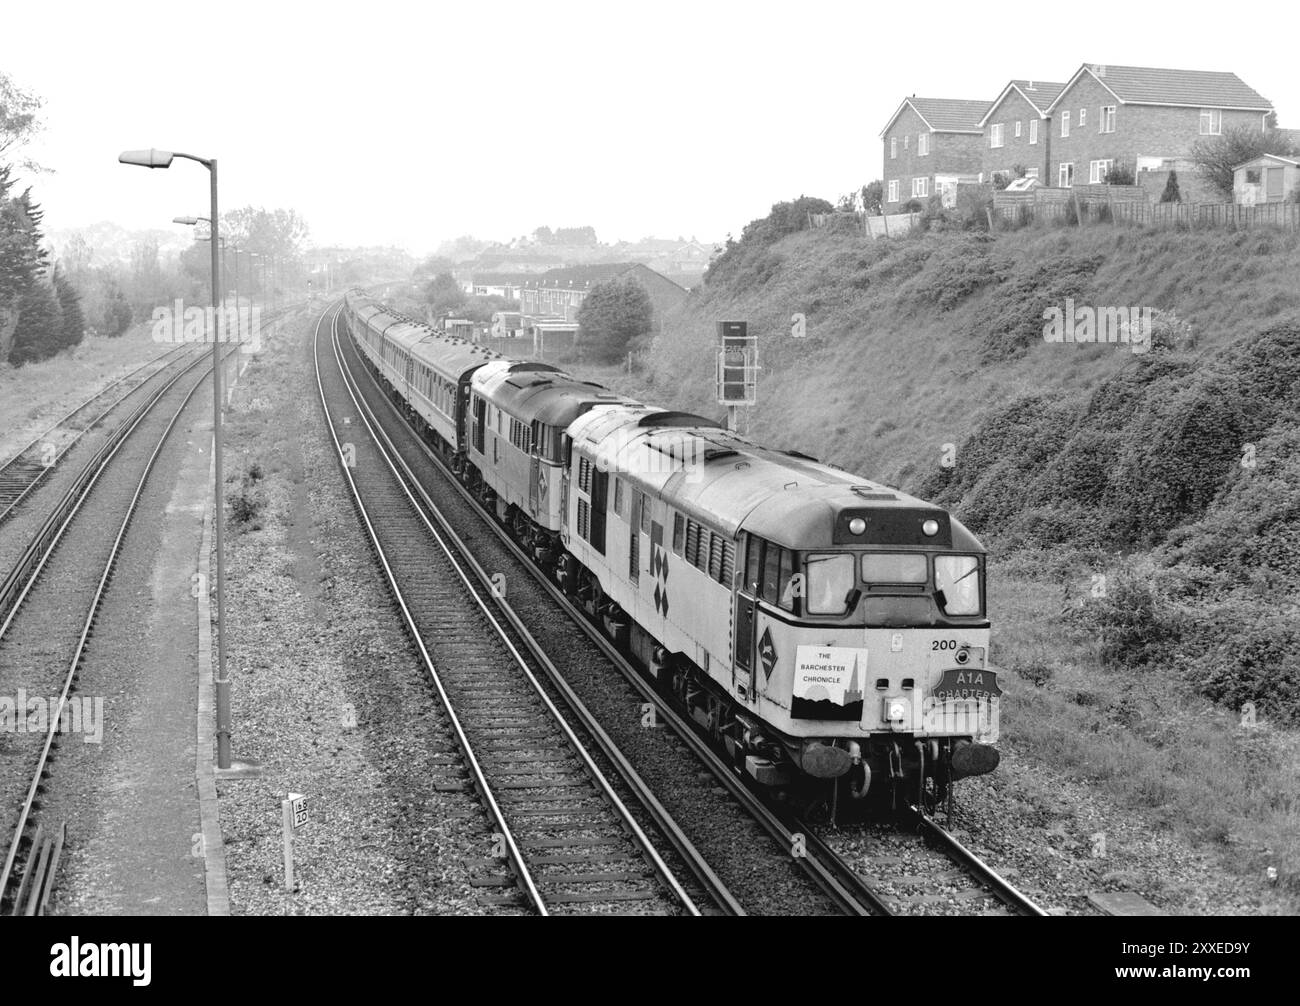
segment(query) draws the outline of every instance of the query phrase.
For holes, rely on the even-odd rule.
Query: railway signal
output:
[[[749,334],[746,321],[719,321],[717,325],[719,344],[717,352],[717,403],[728,408],[727,423],[728,429],[734,432],[737,428],[737,406],[755,404],[758,366],[757,359],[757,337]]]

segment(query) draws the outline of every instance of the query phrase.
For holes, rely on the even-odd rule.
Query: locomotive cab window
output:
[[[928,579],[928,567],[926,556],[920,553],[866,553],[861,556],[861,567],[862,579],[869,591],[887,592],[902,587],[908,592],[922,591]]]
[[[855,590],[857,581],[854,555],[847,553],[809,555],[806,562],[806,593],[807,610],[809,614],[843,615],[848,611],[850,593]]]
[[[980,564],[978,557],[973,555],[936,555],[934,559],[936,598],[947,615],[979,615],[982,609]]]

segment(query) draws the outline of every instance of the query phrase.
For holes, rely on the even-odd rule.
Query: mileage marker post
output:
[[[214,451],[214,511],[217,581],[217,617],[218,663],[215,678],[218,769],[235,776],[258,773],[252,766],[232,766],[230,681],[226,664],[227,621],[224,606],[224,516],[222,450],[222,374],[219,333],[221,281],[219,255],[218,170],[217,159],[151,148],[125,151],[119,155],[119,163],[155,169],[168,169],[175,157],[195,161],[208,168],[210,177],[210,202],[212,291],[213,324],[212,328]]]

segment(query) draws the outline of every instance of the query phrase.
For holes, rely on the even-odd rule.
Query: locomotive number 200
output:
[[[948,639],[944,640],[932,640],[932,651],[945,650],[949,650],[956,649],[958,645],[957,641],[953,639]]]

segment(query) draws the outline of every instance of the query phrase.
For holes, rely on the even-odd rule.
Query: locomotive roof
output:
[[[879,543],[983,550],[976,539],[943,509],[891,488],[816,461],[805,455],[764,447],[697,417],[622,408],[582,416],[569,427],[576,444],[610,472],[634,481],[693,518],[733,538],[741,529],[788,547],[803,549]],[[868,519],[869,533],[856,539],[846,531],[848,519],[859,514]],[[941,524],[938,536],[925,537],[920,524],[931,517]]]
[[[456,382],[488,361],[501,358],[495,352],[457,337],[447,335],[422,322],[391,312],[367,298],[348,294],[349,304],[353,312],[365,324],[444,377]]]
[[[555,367],[546,364],[498,359],[483,367],[472,379],[476,392],[510,414],[526,422],[538,421],[546,425],[565,428],[579,415],[597,406],[626,404],[632,401],[593,382],[582,381]]]

